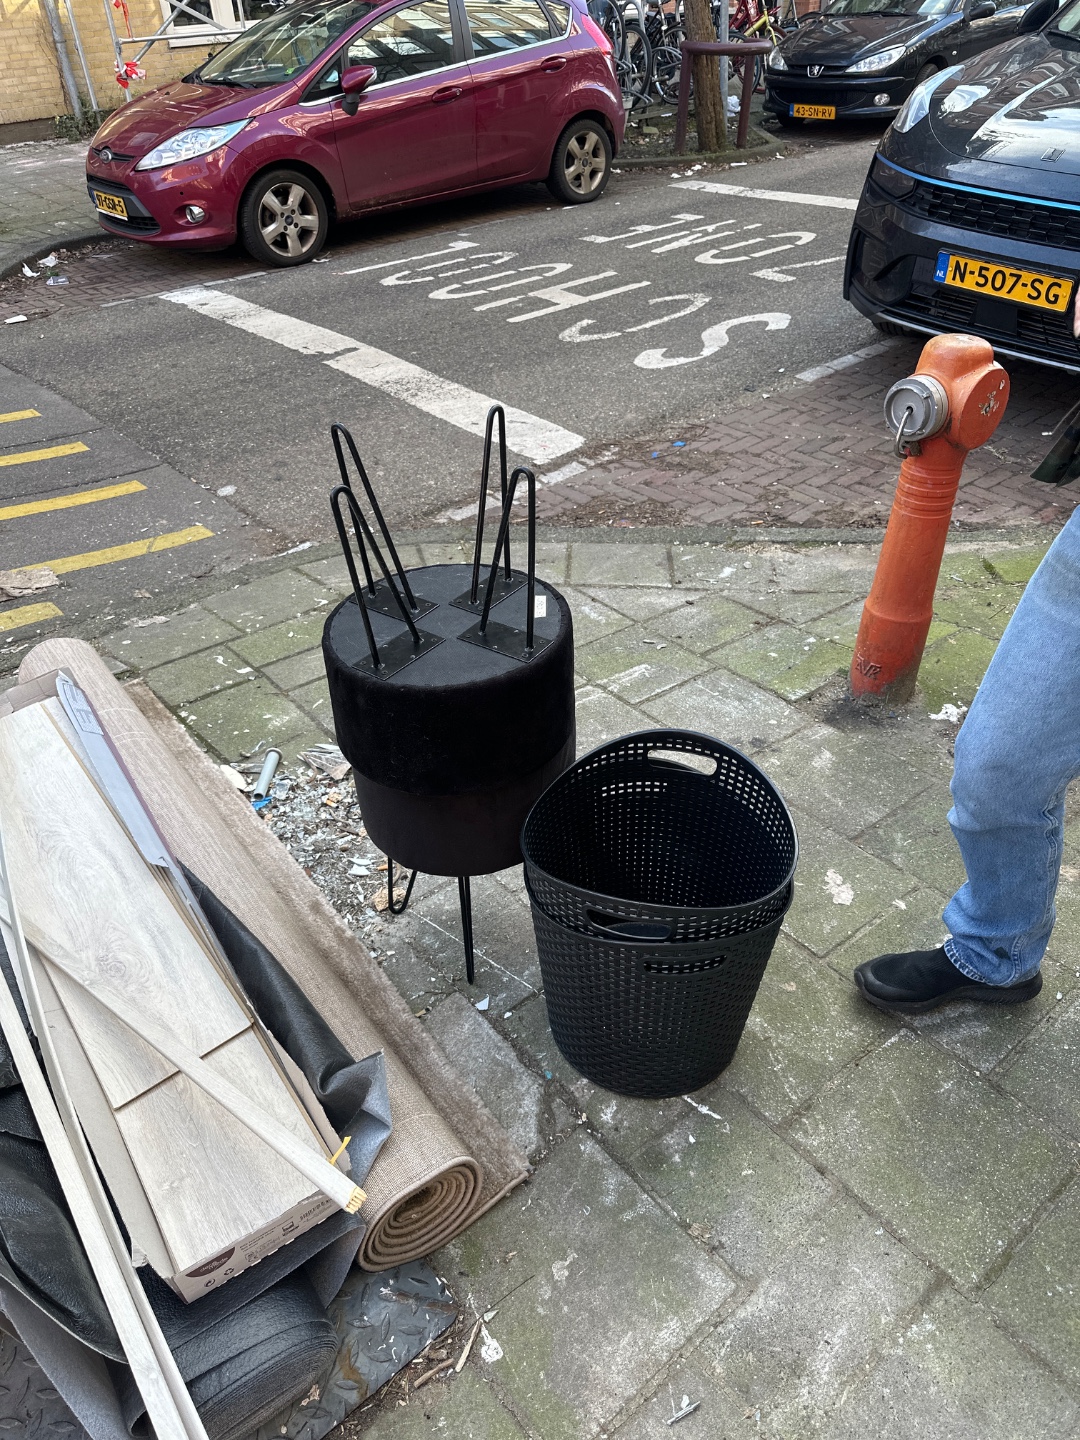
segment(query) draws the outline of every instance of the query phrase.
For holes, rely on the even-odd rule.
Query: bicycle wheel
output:
[[[673,46],[663,45],[654,49],[652,77],[654,91],[664,103],[674,105],[678,104],[681,73],[681,51]],[[692,97],[692,72],[690,82]]]
[[[626,22],[625,27],[625,35],[623,57],[629,80],[628,92],[632,94],[638,92],[647,97],[651,85],[653,61],[652,48],[643,28],[637,22]]]
[[[732,56],[730,61],[732,81],[731,93],[740,96],[745,69],[748,63],[752,66],[753,83],[752,87],[755,92],[762,89],[764,81],[764,63],[760,55],[746,57]],[[731,43],[742,43],[757,38],[743,33],[734,32],[729,36]]]

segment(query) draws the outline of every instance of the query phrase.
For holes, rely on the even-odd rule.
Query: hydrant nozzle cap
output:
[[[885,420],[892,434],[907,442],[920,441],[934,436],[943,429],[949,418],[948,396],[944,386],[935,377],[924,374],[916,374],[897,381],[887,393],[884,404]]]

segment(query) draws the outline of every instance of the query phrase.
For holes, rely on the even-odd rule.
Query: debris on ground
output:
[[[0,595],[6,599],[14,599],[60,585],[59,579],[53,570],[46,566],[36,566],[21,569],[7,570],[0,570]]]

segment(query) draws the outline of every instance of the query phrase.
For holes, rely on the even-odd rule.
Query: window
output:
[[[568,34],[570,28],[571,12],[570,6],[562,3],[554,3],[554,0],[548,0],[547,8],[552,17],[556,33],[560,38]]]
[[[536,0],[465,0],[465,8],[472,34],[475,54],[479,57],[516,50],[551,38],[551,27],[546,14]]]
[[[287,4],[284,0],[183,0],[187,10],[178,9],[174,0],[161,0],[163,18],[172,13],[172,23],[168,31],[170,45],[205,45],[243,37],[247,63],[251,62],[250,42],[258,35],[258,45],[264,57],[276,46],[282,60],[287,47],[293,56],[292,74],[305,67],[349,28],[375,7],[375,0],[320,0],[308,5]],[[210,60],[227,60],[235,68],[234,51],[230,48],[228,56],[221,49]],[[215,24],[202,23],[188,11],[196,11]],[[201,68],[209,76],[210,62]],[[260,83],[274,83],[268,77]],[[226,27],[226,35],[218,27]]]
[[[446,0],[425,0],[422,4],[408,6],[376,22],[348,44],[345,66],[370,65],[377,70],[371,86],[410,78],[454,63],[455,57],[449,5]]]

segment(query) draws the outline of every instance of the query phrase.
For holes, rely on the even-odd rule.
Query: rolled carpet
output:
[[[180,725],[143,684],[121,685],[88,643],[60,637],[42,642],[25,655],[18,674],[22,682],[62,668],[87,694],[172,850],[276,957],[356,1059],[381,1050],[385,1056],[393,1129],[364,1183],[369,1196],[361,1212],[367,1226],[357,1259],[364,1268],[378,1271],[429,1254],[474,1221],[527,1175],[527,1162],[469,1086],[453,1068],[370,955],[263,822]]]

